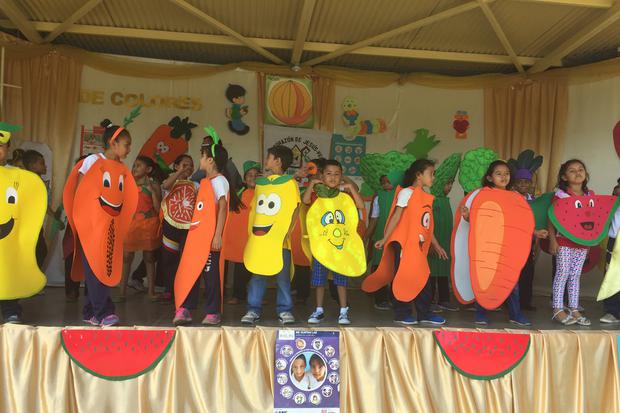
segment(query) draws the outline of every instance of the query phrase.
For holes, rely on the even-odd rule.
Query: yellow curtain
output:
[[[531,343],[529,351],[521,363],[504,377],[490,381],[473,380],[458,374],[443,357],[429,329],[387,328],[349,328],[340,330],[341,412],[572,412],[620,412],[620,378],[618,369],[617,334],[613,332],[530,331]],[[135,379],[120,382],[108,381],[92,376],[70,361],[60,344],[60,328],[5,325],[0,328],[0,384],[0,412],[78,412],[91,411],[114,412],[273,412],[273,374],[276,328],[179,328],[171,349],[155,369]]]
[[[540,191],[551,190],[555,183],[555,175],[562,161],[568,111],[568,88],[565,81],[545,80],[547,81],[528,81],[504,87],[484,89],[484,141],[486,146],[496,150],[503,159],[516,158],[522,150],[531,149],[544,156],[544,162],[537,174],[537,186]]]
[[[5,96],[3,112],[3,119],[11,123],[22,125],[23,129],[15,134],[16,138],[47,144],[53,150],[53,173],[52,182],[53,204],[58,205],[62,197],[62,190],[67,176],[73,164],[71,157],[74,152],[75,146],[79,144],[75,131],[81,80],[82,64],[73,58],[55,53],[49,53],[44,55],[18,60],[11,59],[7,61],[5,72],[5,83],[21,86],[21,89],[5,88]]]

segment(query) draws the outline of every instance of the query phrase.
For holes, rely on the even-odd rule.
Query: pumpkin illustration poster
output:
[[[312,80],[303,78],[287,78],[276,76],[266,76],[264,122],[266,124],[304,128],[312,128],[314,124],[313,107],[313,95]]]

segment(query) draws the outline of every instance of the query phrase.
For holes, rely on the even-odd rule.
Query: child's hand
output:
[[[353,185],[351,183],[347,182],[346,182],[344,183],[343,183],[342,187],[344,191],[351,193],[353,192]]]
[[[385,239],[381,239],[381,240],[376,241],[374,245],[376,249],[383,249],[383,247],[385,243]]]
[[[444,260],[448,260],[448,256],[445,250],[440,246],[437,247],[433,246],[436,254],[437,254],[440,259]]]
[[[461,213],[463,218],[467,221],[469,221],[470,211],[468,210],[470,209],[465,206],[461,207]]]
[[[212,242],[211,249],[214,251],[220,251],[222,246],[222,239],[221,235],[214,235]]]
[[[313,178],[315,179],[310,180],[310,187],[312,187],[317,184],[322,184],[322,181],[319,179]]]
[[[548,236],[548,231],[544,229],[540,230],[536,230],[535,232],[535,236],[540,239],[546,239]]]

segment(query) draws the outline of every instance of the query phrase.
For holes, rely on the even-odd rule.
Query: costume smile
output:
[[[254,234],[255,235],[259,236],[263,236],[267,234],[270,230],[272,228],[273,224],[265,226],[263,226],[253,225],[252,230]]]
[[[102,195],[99,197],[99,201],[102,208],[108,215],[113,216],[117,216],[121,213],[122,207],[122,203],[120,204],[114,204],[107,201]]]
[[[201,221],[194,221],[190,223],[190,226],[189,231],[191,231],[197,228],[198,224],[199,225]]]
[[[339,250],[342,250],[344,245],[344,240],[339,244],[334,243],[331,239],[328,239],[329,243],[335,247]]]
[[[14,224],[14,220],[15,219],[11,218],[6,222],[0,225],[0,239],[4,238],[10,234],[13,228]]]
[[[590,221],[588,222],[583,222],[580,224],[581,226],[584,230],[591,231],[594,227],[594,222]]]

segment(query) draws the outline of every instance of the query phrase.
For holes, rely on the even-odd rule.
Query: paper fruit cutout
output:
[[[229,211],[227,218],[227,222],[224,229],[222,243],[224,247],[219,260],[225,260],[237,263],[243,263],[243,252],[248,239],[248,235],[247,231],[251,204],[254,196],[254,189],[245,189],[241,194],[240,198],[244,208],[240,207],[239,212]]]
[[[430,246],[434,228],[432,209],[434,197],[420,189],[415,189],[402,213],[400,221],[384,245],[382,257],[377,270],[366,278],[362,285],[362,290],[366,292],[374,292],[391,282],[394,296],[397,300],[407,302],[413,300],[423,289],[430,273],[427,257]],[[402,247],[398,272],[394,268],[394,250],[390,244],[397,243]],[[395,207],[394,203],[390,212],[391,218]],[[396,198],[401,189],[396,190]]]
[[[404,148],[406,153],[413,155],[416,159],[420,159],[427,158],[430,151],[441,142],[433,135],[429,135],[429,129],[416,129],[415,132],[415,136],[414,140],[408,143]]]
[[[265,123],[284,126],[289,126],[309,128],[313,127],[313,104],[312,79],[294,78],[281,78],[277,76],[266,76]]]
[[[248,227],[248,241],[244,250],[244,263],[249,272],[255,274],[269,276],[278,274],[283,269],[283,258],[282,253],[285,238],[289,230],[294,212],[300,202],[299,190],[294,179],[288,175],[273,175],[267,178],[257,178],[254,200],[251,205]]]
[[[173,227],[181,229],[189,229],[195,205],[197,192],[193,182],[186,180],[177,180],[174,184],[170,191],[162,201],[161,209],[164,219]]]
[[[530,347],[530,334],[494,333],[459,331],[437,330],[433,332],[435,340],[448,363],[458,372],[467,377],[478,380],[493,380],[504,376],[517,367],[527,354]]]
[[[609,195],[592,195],[588,196],[572,196],[565,198],[555,200],[547,215],[555,227],[561,234],[577,244],[588,246],[593,246],[598,244],[601,240],[607,236],[609,226],[620,201],[619,198]]]
[[[453,128],[456,132],[455,138],[459,139],[467,139],[467,131],[470,127],[469,118],[467,111],[458,110],[454,116],[453,124]]]
[[[355,203],[349,195],[339,191],[334,197],[318,197],[308,211],[306,221],[312,255],[317,261],[332,271],[346,276],[355,277],[363,275],[366,271],[366,259],[363,242],[357,231],[359,216]]]
[[[177,309],[182,305],[195,283],[199,278],[208,260],[211,248],[211,245],[215,230],[217,213],[214,193],[210,178],[204,178],[201,181],[189,230],[175,278],[174,287],[175,304]],[[219,275],[223,278],[223,272]]]
[[[243,121],[242,119],[248,112],[248,107],[245,103],[245,97],[246,91],[242,86],[234,84],[229,84],[226,90],[226,97],[232,105],[226,109],[226,116],[229,120],[228,124],[229,130],[238,135],[244,135],[248,133],[250,129]]]
[[[616,241],[612,253],[610,262],[605,273],[605,276],[597,296],[597,301],[601,301],[614,295],[620,291],[620,242]]]
[[[148,157],[152,159],[164,170],[169,170],[169,165],[172,164],[177,157],[187,152],[188,148],[188,142],[192,135],[192,129],[198,125],[189,122],[188,117],[182,119],[178,116],[174,116],[169,123],[158,126],[140,150],[139,155]]]
[[[435,196],[444,196],[444,186],[450,181],[454,181],[458,171],[461,161],[461,153],[455,153],[448,156],[435,170],[435,179],[429,191]]]
[[[615,126],[613,130],[613,140],[615,149],[618,156],[620,157],[620,121],[618,121]]]
[[[480,187],[481,185],[481,181],[489,166],[492,162],[498,159],[497,153],[490,149],[484,148],[476,148],[465,153],[461,162],[458,179],[459,182],[466,194]]]
[[[174,329],[164,330],[146,330],[124,329],[107,330],[103,329],[62,329],[61,334],[61,345],[71,360],[79,367],[90,374],[103,379],[114,381],[121,381],[136,378],[154,369],[166,355],[172,346],[176,333]]]
[[[457,210],[455,226],[452,238],[452,273],[455,295],[462,304],[470,303],[474,298],[483,307],[491,310],[500,306],[507,298],[518,281],[521,271],[529,256],[534,228],[534,217],[528,204],[519,194],[504,190],[483,188],[464,199],[465,205],[470,207],[470,226],[466,225],[465,220],[459,217],[461,208]],[[471,289],[467,284],[468,275]]]
[[[0,166],[0,300],[8,300],[29,297],[39,292],[46,285],[46,279],[37,264],[35,253],[38,237],[42,227],[47,205],[47,195],[45,186],[40,177],[31,172],[16,168],[9,168]]]
[[[351,136],[360,135],[367,135],[381,133],[385,132],[387,129],[386,121],[382,118],[378,118],[369,120],[364,120],[359,118],[358,105],[354,98],[350,97],[346,97],[343,101],[342,106],[343,112],[342,117],[347,129],[347,135]]]
[[[111,287],[115,286],[120,282],[123,262],[123,243],[137,206],[138,198],[138,189],[130,170],[120,162],[100,158],[82,178],[78,186],[79,169],[82,163],[78,163],[71,172],[64,189],[63,200],[69,223],[77,237],[71,276],[74,281],[83,280],[82,252],[84,254],[97,279],[104,284]]]

